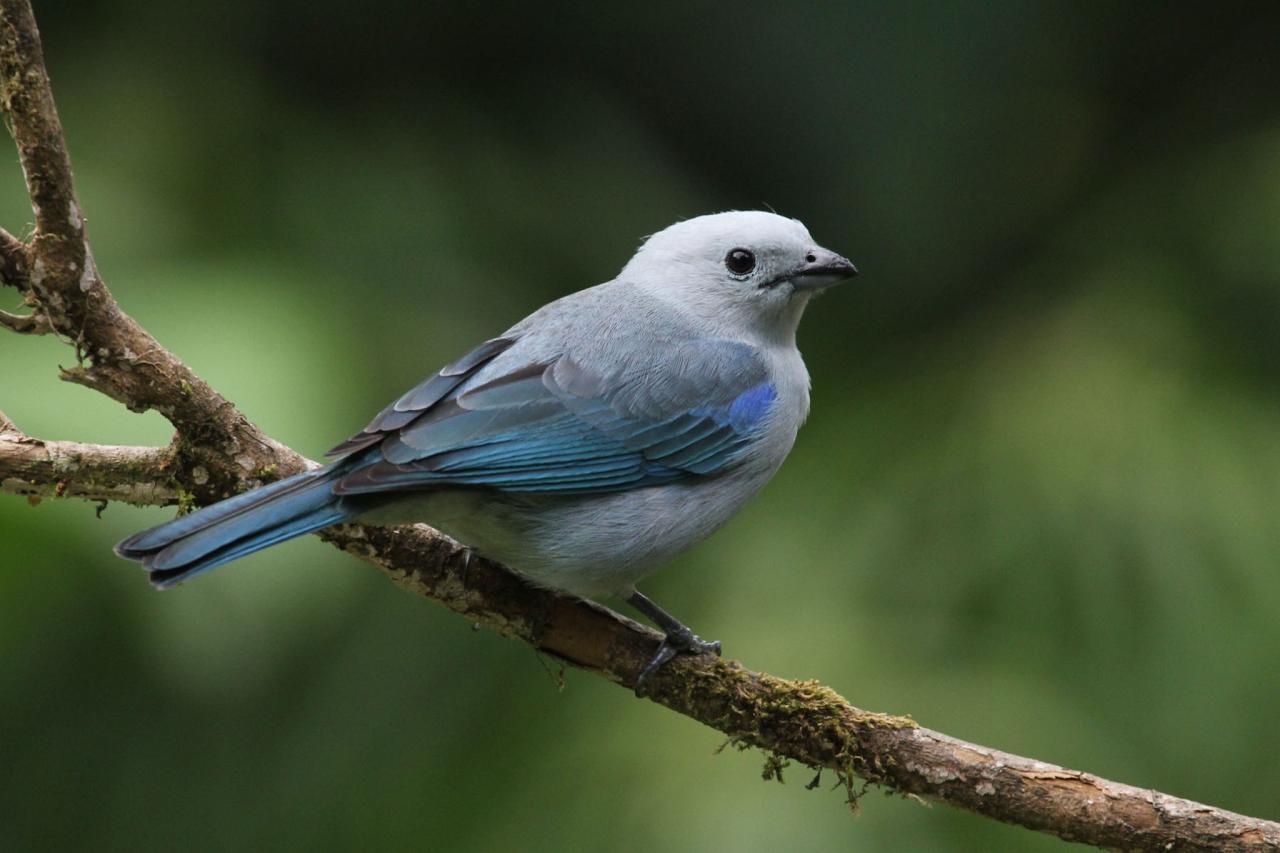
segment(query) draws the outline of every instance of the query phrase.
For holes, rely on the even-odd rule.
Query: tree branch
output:
[[[109,446],[60,441],[44,441],[24,435],[0,411],[0,491],[36,498],[47,497],[75,497],[98,501],[120,501],[136,505],[170,505],[179,502],[179,493],[168,473],[174,456],[172,448]]]
[[[0,310],[0,326],[19,334],[39,335],[46,334],[52,330],[45,319],[38,314],[19,315]]]
[[[0,228],[0,283],[9,285],[24,290],[29,286],[28,259],[29,247],[3,228]]]
[[[75,346],[79,366],[63,371],[63,378],[101,391],[137,412],[155,408],[179,429],[178,458],[184,463],[175,470],[181,484],[204,503],[225,497],[244,487],[243,478],[259,478],[265,468],[288,474],[303,468],[302,457],[263,434],[230,403],[180,362],[118,306],[99,275],[85,235],[84,221],[74,195],[71,167],[43,61],[40,40],[29,1],[0,1],[0,98],[8,127],[16,143],[37,225],[27,255],[28,296],[35,312],[46,318],[50,327]],[[21,256],[17,241],[0,239],[0,261]],[[191,469],[202,465],[211,476],[203,483],[182,479]]]
[[[34,19],[26,0],[0,0],[0,97],[23,164],[37,226],[29,250],[13,238],[0,237],[0,275],[24,280],[35,311],[76,348],[82,365],[63,372],[63,378],[96,389],[136,411],[157,409],[179,430],[172,448],[113,448],[29,439],[0,414],[0,481],[5,491],[170,504],[184,489],[203,504],[314,464],[268,437],[118,308],[93,264],[71,182],[71,170],[41,55]],[[977,746],[919,727],[911,719],[867,713],[816,682],[785,680],[716,658],[680,656],[658,672],[647,686],[650,699],[724,733],[737,745],[767,750],[766,775],[779,775],[787,759],[835,771],[854,800],[856,777],[1071,840],[1124,850],[1280,849],[1280,825]],[[321,531],[322,538],[380,568],[401,586],[432,599],[476,622],[629,688],[661,639],[657,633],[601,606],[531,587],[496,563],[466,558],[464,548],[424,525],[395,528],[348,525]]]

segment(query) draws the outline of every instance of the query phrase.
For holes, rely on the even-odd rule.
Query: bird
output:
[[[534,585],[585,598],[618,596],[659,627],[665,637],[637,680],[637,693],[652,674],[678,654],[721,654],[720,642],[708,642],[635,588],[638,580],[717,530],[771,479],[791,450],[810,408],[810,378],[796,343],[797,325],[813,297],[859,272],[847,258],[817,244],[801,221],[764,211],[731,211],[691,217],[650,235],[613,280],[559,298],[443,367],[384,408],[365,428],[327,452],[335,461],[191,512],[127,538],[114,547],[117,555],[143,564],[155,588],[168,588],[241,557],[307,533],[355,520],[377,524],[428,522],[476,553],[510,567]]]

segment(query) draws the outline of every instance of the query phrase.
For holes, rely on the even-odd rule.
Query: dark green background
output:
[[[905,713],[953,735],[1272,819],[1280,818],[1280,80],[1277,4],[1022,3],[801,5],[664,2],[586,8],[558,3],[116,2],[36,3],[98,264],[122,305],[270,433],[313,457],[363,424],[388,398],[549,299],[613,276],[643,235],[698,212],[772,205],[860,264],[864,276],[813,305],[800,339],[813,375],[813,415],[779,478],[729,527],[650,581],[647,591],[754,668],[827,682],[866,708]],[[871,793],[854,819],[836,792],[804,790],[811,773],[792,767],[783,787],[759,781],[760,754],[714,753],[719,735],[574,671],[558,692],[551,663],[400,591],[363,565],[311,539],[282,546],[164,595],[109,552],[112,542],[173,512],[45,501],[0,495],[0,837],[6,849],[1051,850],[1060,842],[956,812]],[[165,443],[171,428],[55,378],[74,355],[56,340],[0,336],[0,406],[32,435],[100,442]],[[12,152],[0,177],[0,222],[19,230],[31,219]]]

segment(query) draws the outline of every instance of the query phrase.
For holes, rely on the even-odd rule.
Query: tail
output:
[[[121,557],[140,562],[150,573],[151,584],[159,589],[167,588],[221,565],[286,540],[347,520],[353,516],[351,508],[332,492],[332,483],[344,473],[340,463],[306,472],[231,498],[131,536],[115,546],[115,552]]]

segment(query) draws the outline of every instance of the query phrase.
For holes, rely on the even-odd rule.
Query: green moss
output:
[[[731,745],[738,749],[758,748],[766,752],[762,778],[782,782],[782,770],[795,760],[815,770],[826,766],[837,774],[838,784],[845,788],[850,807],[855,809],[866,785],[859,786],[858,777],[873,783],[885,779],[887,769],[878,758],[870,765],[859,749],[858,733],[869,728],[913,728],[917,724],[908,717],[872,713],[858,710],[832,689],[812,680],[793,681],[747,671],[735,663],[715,662],[710,677],[683,680],[684,693],[671,705],[686,708],[695,716],[729,735],[723,747]]]
[[[784,782],[783,773],[784,768],[790,765],[790,760],[773,752],[766,752],[765,762],[762,771],[762,780],[767,781],[775,780],[781,784]]]
[[[178,499],[177,503],[179,515],[185,515],[193,511],[196,507],[196,499],[194,494],[186,490],[180,485],[175,483],[175,487]]]

